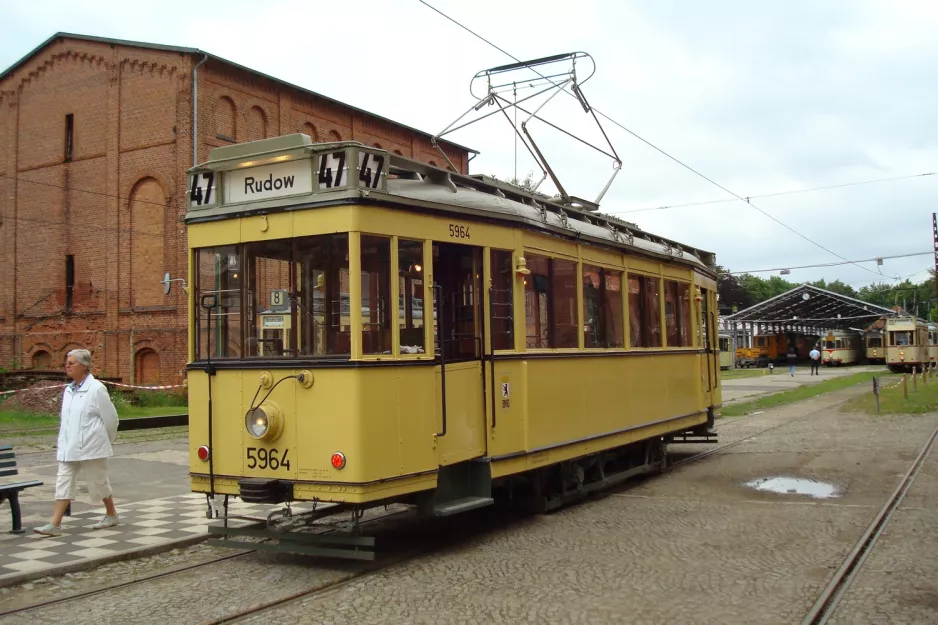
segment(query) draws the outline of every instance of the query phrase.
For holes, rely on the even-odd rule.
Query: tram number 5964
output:
[[[470,227],[466,226],[459,225],[453,224],[449,224],[449,234],[451,238],[464,239],[470,239]]]
[[[247,467],[251,469],[255,468],[276,470],[280,468],[290,470],[290,461],[288,456],[289,450],[285,449],[281,454],[280,450],[273,448],[271,449],[248,447],[246,451],[247,457]]]

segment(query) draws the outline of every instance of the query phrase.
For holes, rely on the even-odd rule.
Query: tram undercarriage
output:
[[[685,443],[716,443],[716,435],[710,427],[706,427],[641,441],[526,472],[492,480],[489,462],[472,461],[441,467],[436,490],[418,492],[403,499],[357,504],[312,502],[313,508],[297,512],[292,508],[292,485],[277,480],[241,479],[242,500],[285,505],[271,512],[266,520],[243,527],[230,527],[228,520],[245,518],[227,516],[229,495],[224,495],[224,525],[210,527],[211,545],[233,548],[285,552],[341,559],[374,560],[377,537],[363,534],[363,524],[382,516],[381,511],[393,510],[397,513],[413,510],[418,517],[444,517],[495,504],[496,499],[527,513],[548,513],[641,475],[661,473],[667,468],[667,446],[670,442]],[[213,500],[207,495],[209,517],[214,516]]]

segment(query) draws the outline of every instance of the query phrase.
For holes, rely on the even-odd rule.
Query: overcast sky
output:
[[[931,0],[848,0],[755,2],[743,0],[568,1],[541,0],[428,0],[431,4],[523,60],[580,49],[595,58],[596,74],[582,86],[591,104],[658,147],[740,195],[748,196],[938,171],[938,3]],[[477,72],[512,60],[415,0],[360,0],[354,3],[299,0],[229,1],[218,6],[172,1],[130,3],[104,0],[82,3],[46,0],[0,4],[0,66],[6,68],[57,31],[195,47],[428,132],[441,131],[475,102],[468,91],[470,78]],[[732,197],[608,122],[603,124],[624,166],[602,204],[602,212],[620,214],[644,229],[715,252],[719,263],[735,271],[834,262],[840,260],[739,201],[628,214],[624,211]],[[800,233],[850,260],[931,251],[931,214],[938,209],[938,177],[934,176],[753,200],[756,205]],[[529,128],[569,193],[593,200],[611,173],[611,160],[534,121]],[[471,164],[471,172],[511,177],[514,167],[514,138],[506,120],[493,117],[458,132],[449,138],[482,152]],[[593,142],[603,142],[598,130],[573,99],[561,94],[542,110],[545,117]],[[793,271],[789,280],[840,279],[856,287],[883,279],[853,265]],[[933,260],[923,256],[884,262],[881,273],[921,281]],[[532,159],[519,157],[519,177],[536,168]]]

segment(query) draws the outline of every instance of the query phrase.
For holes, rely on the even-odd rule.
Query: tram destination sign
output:
[[[308,194],[312,192],[312,175],[310,161],[305,158],[281,163],[226,172],[225,177],[225,203],[230,204],[273,199],[290,196]]]

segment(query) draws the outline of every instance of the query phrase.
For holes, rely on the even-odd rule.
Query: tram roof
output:
[[[723,317],[725,322],[769,324],[784,326],[800,326],[819,330],[864,328],[878,318],[898,316],[896,311],[807,284],[803,284],[784,293],[736,313]]]
[[[715,278],[715,254],[649,233],[616,217],[599,213],[597,205],[574,198],[566,203],[484,175],[464,175],[425,164],[357,142],[314,143],[308,135],[294,134],[212,149],[209,160],[189,170],[191,174],[210,171],[231,172],[243,169],[245,161],[257,165],[272,163],[288,155],[295,159],[311,159],[320,154],[350,149],[384,156],[389,162],[386,189],[378,189],[353,186],[337,190],[314,190],[307,194],[283,199],[194,210],[190,208],[185,220],[190,223],[282,210],[293,210],[340,203],[372,203],[397,205],[434,211],[454,212],[483,219],[512,222],[550,234],[643,254],[678,264],[691,265]]]
[[[284,86],[310,95],[325,101],[369,116],[415,133],[427,138],[433,138],[432,134],[412,127],[340,101],[234,62],[197,48],[152,43],[95,36],[64,32],[57,32],[0,73],[1,80],[24,64],[36,54],[55,41],[62,39],[69,39],[154,50],[174,52],[207,57],[207,59],[222,63],[267,79]],[[472,154],[479,154],[478,151],[445,139],[439,141]]]

